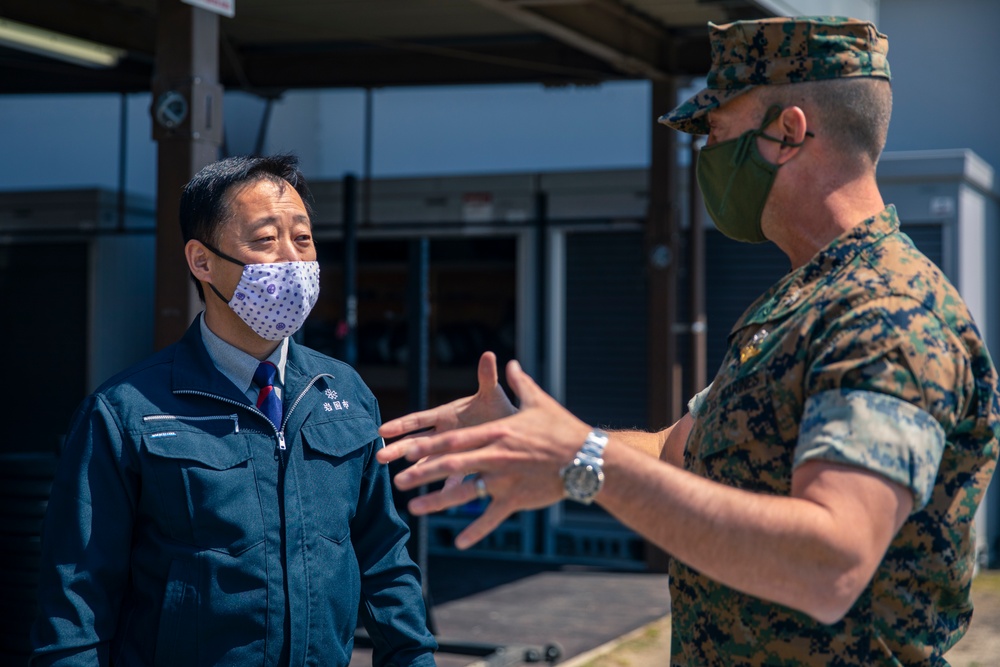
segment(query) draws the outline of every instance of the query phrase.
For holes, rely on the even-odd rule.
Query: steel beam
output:
[[[595,0],[586,3],[570,2],[525,2],[521,0],[471,0],[532,30],[546,35],[606,62],[626,76],[635,76],[663,82],[668,78],[661,64],[667,34],[660,27],[638,16],[612,0]]]

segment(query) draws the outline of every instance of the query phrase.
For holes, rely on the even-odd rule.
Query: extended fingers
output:
[[[408,460],[415,461],[432,456],[451,453],[464,452],[477,449],[489,444],[501,438],[504,431],[503,426],[497,422],[489,422],[478,426],[427,435],[417,435],[395,443],[391,446],[406,449],[403,453]]]
[[[499,501],[494,501],[487,506],[481,516],[463,530],[455,539],[455,547],[464,550],[474,545],[501,525],[513,512]]]
[[[531,377],[524,371],[517,360],[511,360],[507,365],[506,372],[507,379],[512,391],[521,399],[522,408],[531,402],[537,392],[541,392],[541,390]]]
[[[457,475],[461,475],[470,470],[481,470],[484,456],[481,450],[428,457],[418,465],[412,466],[396,474],[394,481],[397,488],[404,491],[412,489]]]
[[[393,438],[434,427],[437,421],[440,408],[431,409],[409,414],[386,422],[379,428],[379,434],[384,438]]]
[[[415,515],[428,514],[463,505],[478,499],[485,499],[488,493],[485,481],[477,475],[469,476],[461,483],[443,487],[442,489],[411,499],[408,504],[409,511]]]

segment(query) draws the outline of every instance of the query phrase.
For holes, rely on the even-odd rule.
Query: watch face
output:
[[[567,469],[564,478],[565,488],[570,498],[583,502],[590,502],[600,489],[603,482],[603,472],[596,469],[590,465],[575,465]]]

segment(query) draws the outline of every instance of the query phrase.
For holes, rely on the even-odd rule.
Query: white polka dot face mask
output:
[[[214,286],[210,285],[214,292],[258,335],[265,339],[275,341],[284,339],[299,330],[318,299],[319,289],[319,264],[315,261],[308,261],[256,264],[244,264],[209,247],[220,257],[244,266],[243,272],[232,298],[227,300]]]

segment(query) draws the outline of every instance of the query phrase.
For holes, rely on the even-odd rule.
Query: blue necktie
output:
[[[265,361],[260,363],[254,374],[253,380],[260,389],[256,404],[258,408],[274,425],[276,429],[281,430],[282,412],[282,406],[281,401],[274,390],[273,383],[277,370],[276,366],[272,362]]]

